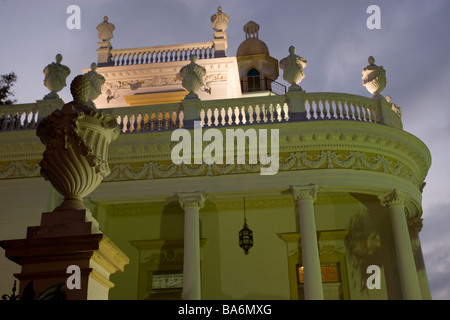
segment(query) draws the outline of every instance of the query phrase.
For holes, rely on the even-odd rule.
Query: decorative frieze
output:
[[[305,170],[316,169],[351,169],[381,172],[397,176],[407,180],[418,186],[419,180],[416,174],[404,164],[396,160],[382,155],[359,152],[354,152],[327,150],[325,151],[307,151],[285,154],[280,154],[279,167],[279,171]],[[249,173],[256,173],[260,171],[261,164],[208,164],[190,165],[184,164],[176,165],[172,163],[152,161],[129,163],[110,163],[111,173],[104,181],[139,180],[169,178],[174,177],[197,176],[214,176],[230,174]]]
[[[15,178],[23,178],[40,177],[40,168],[38,160],[34,161],[28,161],[22,160],[24,161],[13,161],[5,163],[0,163],[0,179]]]

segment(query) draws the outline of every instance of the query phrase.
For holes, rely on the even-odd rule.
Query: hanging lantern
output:
[[[239,235],[239,245],[244,251],[247,256],[249,250],[253,245],[253,231],[249,229],[247,223],[246,224],[245,207],[245,196],[244,199],[244,222],[243,229],[240,230]]]

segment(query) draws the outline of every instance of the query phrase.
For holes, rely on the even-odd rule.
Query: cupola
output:
[[[260,27],[255,21],[251,21],[244,25],[243,29],[245,33],[245,39],[240,45],[237,51],[237,59],[242,91],[243,93],[256,92],[272,92],[272,84],[278,77],[279,73],[278,60],[270,56],[269,49],[267,45],[263,41],[259,39],[259,31]]]

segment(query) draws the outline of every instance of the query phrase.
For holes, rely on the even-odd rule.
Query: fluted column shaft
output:
[[[188,300],[201,300],[201,284],[200,261],[200,241],[199,218],[199,211],[204,205],[205,197],[204,193],[181,193],[177,194],[180,204],[185,212],[184,243],[183,283],[183,299]]]
[[[321,274],[321,270],[318,245],[313,203],[315,202],[317,191],[317,186],[307,186],[305,187],[291,186],[291,190],[294,198],[298,205],[300,224],[302,255],[304,279],[304,292],[306,300],[324,300]]]
[[[387,206],[389,209],[393,231],[394,240],[399,271],[399,276],[401,284],[403,298],[406,300],[421,300],[422,298],[412,247],[405,212],[405,201],[408,196],[396,190],[395,190],[379,197],[383,206]]]

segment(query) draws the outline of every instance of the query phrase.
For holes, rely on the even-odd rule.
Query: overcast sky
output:
[[[260,25],[259,38],[267,44],[271,55],[279,60],[287,56],[289,45],[297,47],[297,54],[307,59],[306,77],[301,84],[305,91],[343,92],[371,97],[361,83],[361,69],[367,66],[367,58],[373,54],[377,65],[382,65],[387,71],[387,86],[382,95],[392,95],[392,100],[402,108],[404,129],[421,139],[430,149],[432,156],[432,167],[426,179],[427,184],[423,192],[424,226],[420,235],[433,299],[450,299],[450,276],[448,269],[450,262],[450,204],[449,189],[450,173],[448,164],[450,131],[450,0],[397,0],[393,1],[335,0],[277,0],[191,0],[187,1],[175,0],[73,0],[69,1],[31,0],[0,0],[0,75],[14,71],[19,78],[13,90],[18,103],[30,103],[43,98],[48,92],[43,83],[43,68],[53,61],[57,52],[63,55],[62,63],[72,69],[67,83],[97,60],[97,26],[106,14],[116,28],[111,42],[114,48],[127,48],[210,41],[213,33],[210,19],[220,4],[230,17],[227,33],[229,45],[227,55],[234,56],[239,45],[245,38],[242,27],[251,19]],[[370,30],[365,23],[370,15],[365,12],[369,5],[378,5],[381,10],[381,29]],[[78,5],[81,10],[81,29],[68,29],[66,22],[70,15],[66,12],[69,5]],[[64,101],[71,101],[67,86],[60,94]]]

